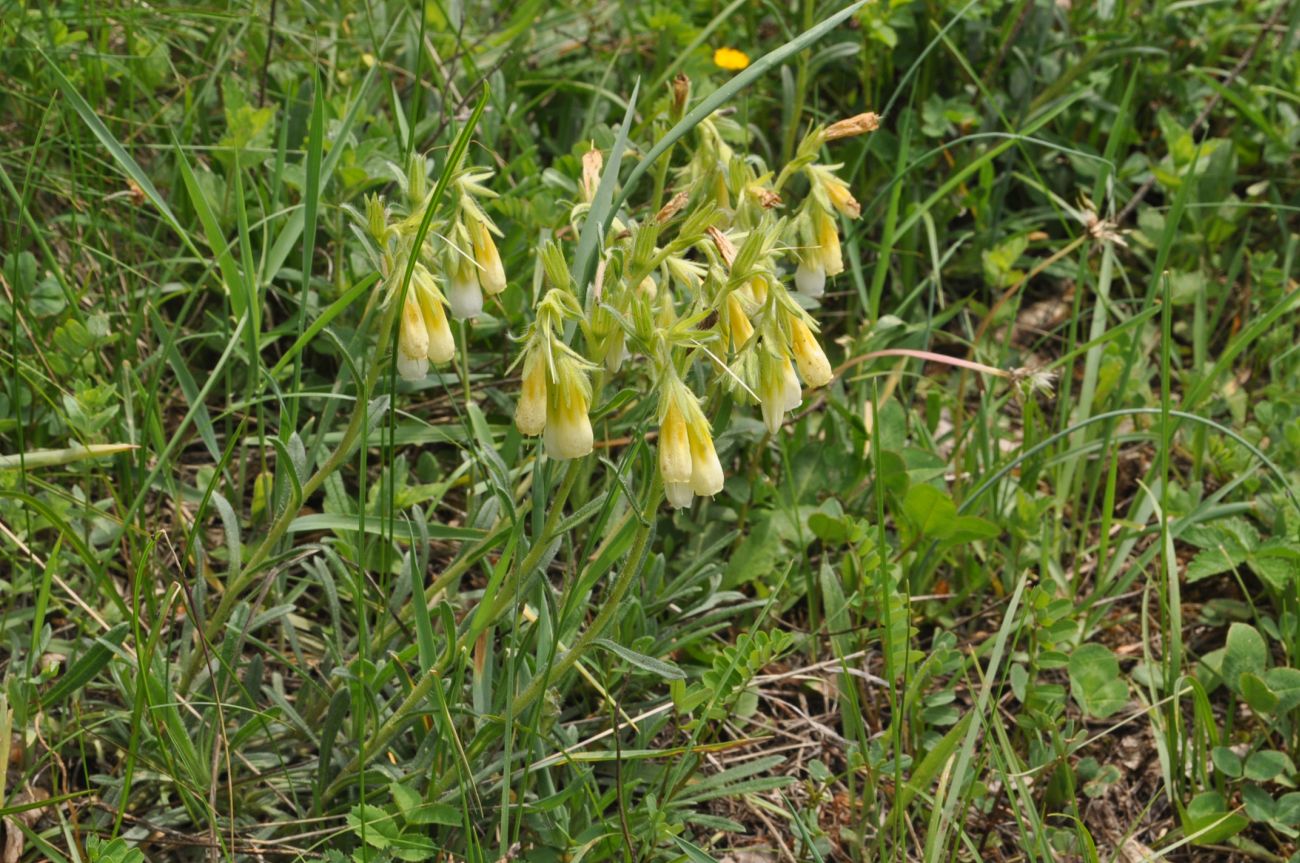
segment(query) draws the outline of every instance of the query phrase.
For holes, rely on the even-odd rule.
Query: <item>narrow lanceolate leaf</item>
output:
[[[613,203],[613,196],[623,155],[625,151],[632,123],[640,84],[639,79],[634,85],[623,120],[619,127],[613,146],[598,185],[580,235],[572,264],[571,274],[580,298],[585,302],[586,288],[597,252],[621,202],[626,196],[626,190],[617,203]]]
[[[639,653],[606,638],[597,638],[594,643],[608,650],[635,667],[649,672],[667,680],[681,680],[686,678],[685,673],[675,664]]]
[[[37,48],[47,67],[53,74],[56,83],[69,103],[127,176],[154,206],[187,246],[197,255],[199,254],[188,234],[145,172],[111,133],[91,107],[53,61]]]
[[[48,710],[88,684],[111,660],[114,654],[113,649],[121,645],[129,631],[129,623],[123,622],[115,626],[96,641],[90,649],[76,660],[71,665],[58,679],[41,700],[42,708]]]
[[[41,449],[18,454],[0,455],[0,469],[17,469],[24,466],[29,469],[62,465],[90,459],[101,458],[137,449],[137,444],[91,444],[59,449]]]

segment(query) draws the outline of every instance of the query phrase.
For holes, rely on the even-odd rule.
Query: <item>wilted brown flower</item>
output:
[[[856,136],[874,131],[879,127],[879,115],[873,112],[865,112],[854,116],[838,121],[827,127],[823,134],[823,140],[830,141]]]

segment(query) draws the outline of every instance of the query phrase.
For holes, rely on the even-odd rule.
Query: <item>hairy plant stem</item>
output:
[[[617,577],[596,616],[574,645],[554,662],[545,673],[533,678],[523,692],[516,696],[511,709],[511,715],[518,716],[540,696],[548,682],[556,679],[567,671],[591,646],[595,639],[601,636],[620,609],[622,601],[643,567],[647,545],[653,532],[654,519],[648,519],[639,526],[623,572]],[[644,511],[652,513],[658,508],[663,490],[661,476],[657,473]]]
[[[392,714],[361,749],[341,770],[322,795],[322,801],[327,801],[340,791],[351,775],[363,768],[370,758],[404,728],[408,720],[424,707],[424,702],[447,669],[446,664],[467,649],[480,632],[467,627],[457,639],[456,649],[445,654],[438,664],[427,670]],[[527,578],[538,566],[555,533],[563,514],[564,506],[581,470],[583,459],[573,459],[569,464],[551,505],[539,536],[520,563],[503,583],[494,599],[483,598],[492,602],[488,618],[493,621],[516,596],[515,583],[519,578]],[[457,561],[432,583],[426,597],[435,596],[468,568],[469,564]]]
[[[217,607],[203,629],[203,637],[210,642],[214,640],[229,619],[238,600],[253,582],[307,499],[319,489],[326,479],[338,469],[351,454],[354,446],[364,430],[365,419],[369,412],[365,408],[376,385],[384,363],[376,361],[369,368],[358,396],[353,413],[338,445],[316,472],[303,483],[300,496],[283,510],[233,581],[227,587]],[[178,682],[178,690],[182,695],[187,691],[200,667],[202,651],[195,649]],[[390,331],[395,319],[396,303],[384,310],[379,326],[379,332],[384,335]],[[381,349],[386,340],[381,334]]]

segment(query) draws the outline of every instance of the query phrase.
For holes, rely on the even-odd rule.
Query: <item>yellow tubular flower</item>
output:
[[[798,407],[802,400],[802,390],[789,357],[765,352],[761,358],[758,393],[764,421],[770,434],[779,433],[786,412]]]
[[[548,456],[555,459],[579,458],[593,451],[594,437],[588,414],[590,399],[590,387],[585,378],[585,371],[578,368],[576,359],[561,354],[555,357],[556,375],[554,386],[548,389],[546,424],[544,431],[544,440]]]
[[[733,352],[738,352],[750,339],[754,332],[753,326],[745,312],[739,299],[733,291],[727,298],[727,320],[730,345]]]
[[[420,307],[413,297],[408,297],[403,306],[401,317],[396,360],[396,369],[404,380],[417,381],[423,379],[427,373],[429,340],[427,329]]]
[[[698,415],[689,428],[689,435],[691,462],[690,488],[693,493],[700,496],[712,496],[722,491],[724,483],[724,474],[714,446],[708,422],[696,406]]]
[[[451,360],[455,351],[455,341],[443,305],[443,299],[427,271],[422,278],[417,278],[411,289],[416,295],[427,335],[426,355],[428,359],[436,363],[444,363]]]
[[[491,296],[501,293],[506,288],[506,278],[497,247],[486,224],[478,219],[471,218],[468,225],[472,242],[474,258],[479,268],[478,277],[483,291]]]
[[[791,359],[787,356],[783,358],[781,368],[783,392],[783,403],[785,412],[791,411],[799,407],[802,402],[802,390]]]
[[[837,224],[833,216],[825,212],[817,213],[815,225],[817,241],[819,245],[819,255],[822,267],[827,276],[834,276],[843,272],[844,268]]]
[[[832,380],[833,374],[827,358],[816,337],[805,323],[797,317],[791,317],[791,348],[801,373],[810,390],[826,385]]]
[[[847,184],[837,178],[825,183],[825,189],[830,200],[835,209],[844,216],[855,219],[861,215],[861,206],[851,192]]]
[[[517,428],[523,435],[539,435],[545,430],[547,415],[547,372],[545,358],[541,350],[532,349],[523,361],[522,388],[514,417]]]
[[[476,272],[473,260],[459,251],[455,251],[449,274],[447,300],[453,317],[459,320],[474,318],[483,312],[483,294]]]
[[[692,453],[686,424],[674,400],[670,398],[667,411],[660,425],[658,448],[659,464],[669,502],[676,508],[689,506],[693,497],[691,488],[692,470]]]

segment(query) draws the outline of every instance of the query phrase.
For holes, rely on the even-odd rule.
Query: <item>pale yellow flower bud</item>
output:
[[[455,341],[443,305],[443,300],[430,274],[426,272],[417,276],[410,290],[415,294],[421,311],[427,336],[426,357],[436,363],[444,363],[451,360],[455,352]]]
[[[662,384],[666,389],[659,439],[659,461],[667,499],[671,505],[678,508],[689,506],[695,495],[710,496],[720,493],[724,484],[724,474],[713,443],[710,426],[694,394],[675,376],[669,376]]]
[[[522,386],[514,417],[517,428],[523,435],[539,435],[545,430],[547,415],[547,371],[545,358],[541,350],[532,350],[528,354],[523,363]]]
[[[693,493],[700,496],[712,496],[722,491],[724,483],[724,474],[714,446],[710,429],[701,413],[691,426],[689,431],[691,462],[690,486]]]
[[[453,317],[460,320],[477,317],[483,311],[483,294],[473,261],[456,251],[450,270],[447,294],[447,300]]]
[[[547,411],[544,438],[547,454],[554,459],[580,458],[593,450],[594,438],[588,412],[591,394],[585,371],[576,357],[561,353],[555,356],[555,377],[547,392]]]
[[[692,453],[686,423],[675,403],[670,402],[667,412],[660,425],[658,445],[659,466],[666,486],[689,484],[692,477]]]
[[[754,331],[753,325],[746,314],[738,296],[733,292],[727,296],[727,330],[732,351],[738,351],[752,338]]]
[[[617,373],[628,354],[626,347],[626,335],[622,328],[616,327],[605,336],[604,355],[603,359],[606,368],[611,374]]]
[[[587,410],[586,399],[567,402],[556,402],[548,412],[544,438],[547,455],[554,459],[566,459],[579,458],[589,454],[593,451],[594,437]]]
[[[397,371],[404,380],[417,381],[423,379],[427,373],[428,359],[429,337],[421,309],[414,297],[408,297],[403,306],[401,315],[396,362]]]
[[[468,225],[473,249],[474,258],[479,267],[478,278],[483,291],[488,295],[497,295],[506,289],[506,278],[497,247],[486,224],[478,219],[471,218]]]
[[[784,357],[781,370],[783,391],[783,407],[786,412],[791,411],[799,407],[802,402],[802,390],[792,362],[789,357]]]
[[[847,184],[837,179],[824,185],[830,202],[838,212],[847,217],[857,219],[861,213],[860,204],[852,194]]]
[[[827,384],[833,379],[833,373],[828,360],[816,337],[805,323],[797,317],[791,317],[791,347],[800,372],[809,388],[817,388]]]
[[[816,235],[819,246],[818,252],[823,270],[827,276],[834,276],[842,273],[844,269],[838,227],[835,218],[828,213],[822,212],[816,215]]]
[[[802,389],[789,356],[779,356],[764,353],[760,369],[758,394],[764,421],[770,433],[775,434],[779,431],[783,422],[785,413],[798,407],[802,400]]]

